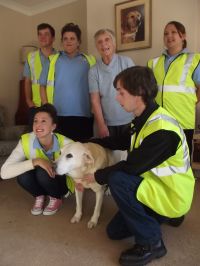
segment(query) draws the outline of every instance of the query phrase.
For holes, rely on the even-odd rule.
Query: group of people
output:
[[[18,144],[2,167],[0,176],[4,179],[16,177],[20,185],[36,199],[31,211],[33,215],[43,214],[48,215],[54,214],[62,205],[62,198],[74,190],[74,185],[70,177],[56,175],[52,162],[58,157],[63,145],[72,141],[91,141],[113,150],[128,150],[127,159],[109,167],[99,170],[93,175],[88,175],[83,178],[88,182],[95,182],[108,185],[114,200],[118,207],[118,211],[107,226],[107,234],[109,238],[116,240],[134,236],[135,242],[134,246],[120,255],[119,262],[123,266],[134,265],[145,265],[154,259],[164,256],[167,252],[162,237],[160,224],[165,223],[174,226],[179,226],[183,221],[185,215],[191,207],[195,181],[191,167],[192,139],[195,121],[195,104],[199,101],[200,75],[200,54],[189,53],[187,47],[185,27],[177,21],[171,21],[164,28],[164,42],[166,49],[161,56],[148,61],[148,67],[136,66],[130,58],[116,54],[115,34],[109,29],[100,29],[94,36],[96,47],[101,57],[97,61],[92,57],[80,52],[81,34],[79,26],[72,23],[65,25],[61,31],[61,38],[63,46],[63,51],[57,52],[52,48],[55,32],[49,24],[39,24],[38,29],[39,50],[29,55],[25,66],[26,94],[27,103],[30,109],[30,123],[34,131],[23,135]],[[93,118],[95,122],[96,134],[94,139],[93,128]],[[49,200],[46,207],[46,196]]]

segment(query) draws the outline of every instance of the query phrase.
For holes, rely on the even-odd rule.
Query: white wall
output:
[[[163,30],[166,23],[172,20],[176,20],[182,22],[186,28],[187,34],[188,46],[191,51],[200,51],[200,33],[199,29],[200,21],[199,15],[200,5],[200,0],[152,0],[152,46],[151,48],[121,52],[123,54],[130,56],[134,60],[136,64],[145,65],[148,59],[152,57],[160,55],[163,49]],[[87,18],[88,40],[88,49],[90,53],[97,54],[94,44],[93,36],[96,31],[101,28],[109,28],[115,31],[115,4],[123,1],[119,0],[109,0],[105,1],[93,0],[87,0]]]

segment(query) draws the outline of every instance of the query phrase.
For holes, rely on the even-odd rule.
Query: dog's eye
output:
[[[66,158],[72,158],[74,156],[70,153],[66,155]]]

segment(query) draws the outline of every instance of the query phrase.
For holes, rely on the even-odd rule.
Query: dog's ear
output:
[[[86,152],[82,155],[84,156],[84,160],[85,164],[89,165],[87,164],[93,164],[94,163],[94,159],[90,152]]]
[[[68,146],[69,148],[69,144],[70,146],[72,142],[68,142],[70,143],[66,143],[60,150],[60,154],[62,154],[65,150]]]
[[[64,149],[64,148],[63,146],[60,150],[60,155],[63,153]]]

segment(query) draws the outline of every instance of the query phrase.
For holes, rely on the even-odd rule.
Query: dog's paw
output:
[[[111,193],[109,187],[107,187],[104,193],[106,196],[111,196]]]
[[[80,219],[81,221],[81,216],[78,216],[74,215],[71,219],[71,223],[79,223]]]
[[[90,220],[87,225],[88,229],[92,229],[92,228],[96,227],[97,223],[97,220],[96,222],[91,220]]]

